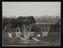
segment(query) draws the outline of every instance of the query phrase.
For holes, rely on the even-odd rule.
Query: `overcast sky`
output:
[[[57,16],[55,15],[60,16],[61,10],[60,12],[61,8],[60,9],[61,5],[61,2],[2,2],[2,16],[39,16],[46,15],[51,16],[49,15],[54,16],[52,15]]]

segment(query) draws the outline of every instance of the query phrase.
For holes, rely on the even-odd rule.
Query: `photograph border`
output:
[[[1,47],[9,47],[7,46],[12,47],[12,46],[15,47],[33,47],[34,45],[21,45],[23,46],[19,45],[15,46],[17,45],[13,46],[15,45],[4,45]],[[4,2],[17,2],[15,1],[1,1]],[[38,45],[37,46],[35,45],[35,47],[39,46],[43,47],[47,47],[48,46],[44,46]],[[53,46],[54,47],[61,47],[59,46]],[[43,2],[45,1],[37,1],[39,2]],[[33,2],[38,2],[36,1],[31,1]],[[51,1],[47,1],[45,2],[50,2]],[[58,1],[56,2],[60,2],[62,1]],[[28,1],[24,1],[27,2],[28,2]],[[52,1],[55,2],[57,1]],[[21,2],[23,2],[22,0]],[[49,45],[48,47],[50,47]],[[18,0],[18,2],[19,2],[19,1]],[[30,2],[30,1],[29,1],[29,2]],[[51,47],[52,47],[52,46],[51,46]]]

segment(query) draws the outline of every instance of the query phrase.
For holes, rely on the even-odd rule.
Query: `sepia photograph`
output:
[[[22,46],[26,46],[24,47],[29,46],[60,46],[61,44],[61,2],[2,2],[2,46],[19,46],[17,47]]]

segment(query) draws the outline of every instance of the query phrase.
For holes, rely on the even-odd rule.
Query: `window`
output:
[[[18,28],[17,31],[18,32],[19,32]]]

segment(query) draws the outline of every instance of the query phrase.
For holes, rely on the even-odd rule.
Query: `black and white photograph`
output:
[[[60,46],[61,44],[61,2],[2,2],[2,46],[19,46],[17,47],[22,46]]]

